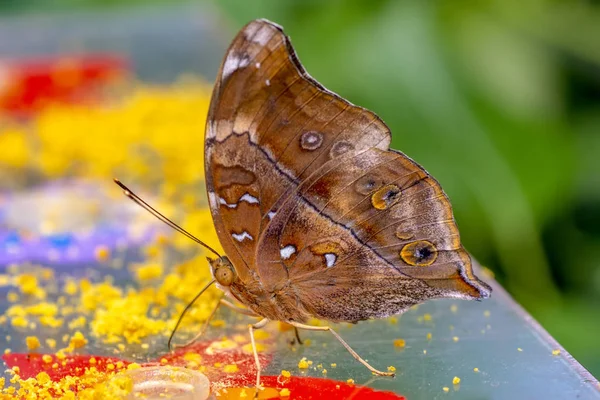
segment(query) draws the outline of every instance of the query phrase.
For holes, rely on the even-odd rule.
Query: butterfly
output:
[[[248,329],[254,346],[253,331],[272,321],[285,321],[296,328],[331,332],[357,360],[377,375],[393,375],[374,368],[365,361],[330,327],[306,324],[313,318],[334,322],[355,322],[399,314],[416,304],[435,298],[483,299],[490,296],[491,288],[474,275],[470,256],[461,244],[449,200],[437,181],[420,166],[400,151],[390,149],[391,133],[383,121],[372,112],[354,105],[322,86],[305,71],[282,27],[262,19],[250,22],[237,35],[226,52],[214,86],[205,133],[205,178],[210,208],[219,239],[226,254],[209,259],[214,281],[227,295],[245,306],[244,312],[262,318]],[[257,386],[260,381],[260,364],[254,350],[258,369]]]

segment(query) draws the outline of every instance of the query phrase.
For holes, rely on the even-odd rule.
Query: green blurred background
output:
[[[327,87],[355,103],[375,111],[392,128],[395,148],[404,151],[437,177],[452,200],[464,243],[480,262],[492,269],[501,283],[571,353],[596,376],[600,376],[600,347],[597,340],[600,329],[600,102],[600,3],[596,1],[411,1],[383,0],[361,1],[258,1],[217,0],[200,3],[221,27],[223,47],[243,24],[254,18],[268,18],[284,26],[308,72]],[[2,17],[31,13],[115,9],[147,6],[147,0],[0,0]]]

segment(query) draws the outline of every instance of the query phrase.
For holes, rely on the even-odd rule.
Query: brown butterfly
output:
[[[336,322],[354,322],[400,314],[416,303],[435,298],[479,299],[489,297],[491,288],[473,274],[471,258],[461,244],[449,201],[437,181],[420,166],[401,152],[389,149],[391,138],[390,129],[372,112],[352,104],[323,87],[306,73],[281,27],[266,20],[255,20],[245,26],[231,43],[217,77],[207,121],[205,147],[205,172],[209,202],[216,230],[226,255],[210,260],[214,280],[225,293],[248,308],[243,312],[261,317],[261,321],[249,327],[253,345],[253,331],[272,321],[284,321],[299,329],[330,331],[353,356],[376,375],[393,375],[373,368],[357,354],[330,327],[306,325],[308,319],[315,318]],[[255,352],[258,371],[257,386],[260,380],[260,366]],[[143,201],[127,191],[138,203]]]

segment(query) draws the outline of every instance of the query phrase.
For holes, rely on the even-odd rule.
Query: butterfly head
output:
[[[211,267],[213,276],[217,283],[222,286],[227,287],[231,286],[236,278],[236,273],[234,268],[229,259],[225,256],[221,256],[221,257],[213,259],[209,257],[206,257]]]

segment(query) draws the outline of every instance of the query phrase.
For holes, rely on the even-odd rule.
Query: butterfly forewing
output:
[[[267,21],[258,20],[250,23],[237,35],[227,52],[216,81],[207,123],[206,144],[206,178],[212,214],[221,243],[236,269],[239,279],[231,287],[232,294],[255,311],[269,318],[300,321],[312,316],[338,321],[354,321],[399,313],[411,305],[433,297],[479,298],[489,295],[489,287],[473,276],[470,257],[461,244],[449,201],[436,181],[418,165],[403,154],[389,149],[390,133],[386,125],[373,113],[350,103],[327,90],[307,75],[297,58],[289,40],[278,26]]]
[[[389,130],[373,113],[351,104],[322,87],[308,76],[298,61],[289,41],[278,26],[267,21],[259,20],[250,23],[237,35],[227,52],[216,81],[207,123],[205,169],[211,209],[217,230],[223,246],[243,277],[256,268],[255,252],[259,234],[277,212],[277,205],[304,179],[326,162],[347,152],[354,152],[376,146],[388,148],[390,140]]]

